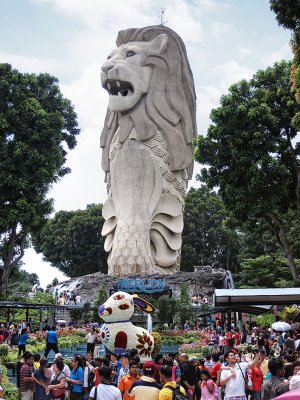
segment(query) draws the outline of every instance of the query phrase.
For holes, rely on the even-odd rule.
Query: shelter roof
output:
[[[248,305],[263,305],[268,304],[273,305],[296,304],[300,304],[300,288],[264,288],[256,289],[250,288],[252,289],[215,289],[214,298],[214,306],[224,306],[237,305],[241,306]]]

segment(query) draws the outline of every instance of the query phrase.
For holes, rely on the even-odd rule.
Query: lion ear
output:
[[[166,34],[161,34],[156,37],[150,42],[150,50],[155,53],[162,54],[165,52],[168,41],[168,35]]]

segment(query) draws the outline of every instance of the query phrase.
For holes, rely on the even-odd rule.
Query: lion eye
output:
[[[128,57],[132,57],[137,54],[133,51],[131,50],[130,50],[128,52],[127,50],[126,56]]]

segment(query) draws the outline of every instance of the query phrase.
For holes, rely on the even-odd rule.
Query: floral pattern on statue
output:
[[[147,313],[153,313],[154,309],[153,305],[143,299],[136,294],[132,295],[125,292],[117,292],[112,294],[104,304],[99,307],[98,312],[100,317],[104,320],[104,324],[100,327],[101,336],[103,344],[113,353],[120,353],[127,350],[137,349],[140,357],[143,360],[151,359],[151,355],[154,348],[154,337],[145,329],[133,325],[130,319],[134,312],[134,307],[135,305]]]

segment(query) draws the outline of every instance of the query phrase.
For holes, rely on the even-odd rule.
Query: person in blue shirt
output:
[[[83,389],[84,379],[84,373],[81,362],[82,362],[81,357],[77,355],[74,355],[71,359],[71,364],[72,368],[71,372],[70,377],[66,377],[66,381],[69,383],[70,393],[70,400],[77,400],[81,399]]]
[[[23,350],[23,355],[26,351],[26,347],[27,341],[30,337],[28,334],[28,328],[26,327],[27,328],[23,328],[20,335],[18,343],[18,347],[19,351],[18,354],[18,356],[19,358]]]
[[[55,354],[59,353],[58,344],[58,337],[55,326],[53,326],[50,330],[46,332],[46,348],[44,353],[44,357],[47,358],[48,355],[51,350],[52,350],[56,353]]]

